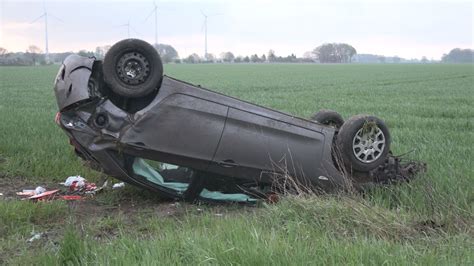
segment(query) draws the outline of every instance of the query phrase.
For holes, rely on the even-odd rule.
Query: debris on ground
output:
[[[92,196],[107,187],[108,183],[108,180],[105,180],[102,186],[99,187],[94,183],[89,182],[84,178],[78,175],[76,176],[71,176],[66,179],[65,182],[59,183],[67,188],[66,190],[62,189],[58,189],[48,190],[46,188],[39,186],[35,189],[25,189],[21,191],[16,193],[19,196],[25,197],[22,199],[26,199],[38,201],[47,201],[51,200],[60,199],[68,201],[81,200],[88,196]]]
[[[68,187],[70,192],[77,194],[77,193],[82,194],[86,194],[90,195],[91,194],[93,195],[100,191],[105,187],[107,186],[107,179],[101,187],[96,187],[98,186],[94,183],[89,182],[84,178],[78,175],[79,176],[71,176],[66,179],[65,182],[59,184],[65,185],[64,186]]]
[[[93,191],[94,193],[95,194],[106,188],[108,185],[108,181],[107,179],[103,182],[102,186],[98,187]]]
[[[63,186],[69,187],[70,191],[73,191],[81,189],[86,185],[86,179],[78,175],[79,176],[69,176],[65,181],[65,182],[59,184],[65,185]]]
[[[47,191],[46,190],[44,187],[38,186],[36,189],[32,190],[22,190],[21,192],[17,192],[16,194],[22,196],[33,196],[41,194]]]
[[[66,200],[80,200],[84,199],[84,197],[79,195],[64,195],[60,196],[61,199]]]
[[[26,241],[29,243],[32,243],[33,241],[38,240],[42,237],[43,233],[36,233],[32,232],[32,237]]]
[[[56,193],[58,193],[60,190],[57,189],[57,190],[46,191],[42,193],[35,195],[29,197],[28,199],[36,200],[41,201],[45,201],[50,200],[54,198]]]
[[[122,188],[126,185],[125,184],[124,182],[119,182],[121,183],[117,183],[113,184],[112,189],[117,189]]]

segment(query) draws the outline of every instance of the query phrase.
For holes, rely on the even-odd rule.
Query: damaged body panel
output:
[[[140,93],[133,97],[133,85],[118,87],[106,73],[117,75],[114,80],[138,85],[154,78],[147,72],[159,69],[151,63],[154,54],[149,55],[147,48],[144,43],[142,48],[131,52],[111,49],[109,58],[118,58],[111,73],[107,68],[107,55],[104,62],[90,58],[70,56],[65,60],[56,78],[54,87],[60,113],[58,123],[69,137],[77,154],[90,163],[93,167],[119,179],[157,192],[166,197],[194,200],[200,198],[221,199],[249,201],[248,195],[262,195],[272,186],[276,175],[286,175],[297,179],[299,183],[317,190],[331,191],[345,187],[347,182],[336,160],[335,141],[340,128],[317,121],[311,121],[253,104],[156,73],[160,78],[154,89],[143,95],[143,87],[137,87]],[[370,178],[373,160],[385,161],[390,139],[388,133],[383,134],[381,125],[369,133],[359,130],[353,139],[353,154],[361,158],[371,169],[359,172]],[[164,163],[179,166],[172,170],[161,168]],[[369,145],[365,149],[370,151],[360,151],[361,145]],[[144,161],[157,162],[153,167]],[[141,59],[140,52],[148,61]],[[126,71],[127,76],[123,77],[122,71]]]

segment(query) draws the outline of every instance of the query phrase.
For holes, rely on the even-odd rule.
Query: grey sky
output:
[[[454,47],[473,48],[473,15],[474,5],[472,1],[372,1],[306,1],[302,0],[288,1],[206,1],[156,1],[159,10],[158,23],[158,42],[174,45],[181,57],[194,53],[204,54],[204,34],[202,30],[203,19],[200,9],[209,14],[221,13],[209,19],[209,52],[217,55],[225,51],[231,51],[238,55],[262,54],[273,48],[278,56],[293,53],[299,56],[325,42],[345,42],[354,46],[359,53],[370,53],[391,56],[396,55],[407,58],[418,58],[422,56],[437,59]],[[77,51],[81,49],[94,50],[96,46],[110,44],[127,37],[127,27],[117,27],[130,21],[132,28],[130,33],[131,37],[141,38],[154,43],[154,19],[144,20],[153,8],[153,1],[46,1],[47,12],[64,21],[49,17],[50,52]],[[43,1],[24,1],[0,0],[0,46],[12,51],[25,51],[29,45],[34,44],[44,49],[44,22],[40,20],[33,24],[29,23],[43,13]]]

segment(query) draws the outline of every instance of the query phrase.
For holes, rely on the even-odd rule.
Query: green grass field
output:
[[[130,186],[120,191],[108,191],[87,202],[79,203],[50,202],[35,204],[0,195],[0,264],[165,264],[241,264],[248,265],[355,264],[378,265],[383,264],[474,265],[474,194],[473,144],[474,140],[474,65],[308,65],[257,65],[165,65],[165,74],[255,103],[303,117],[324,108],[336,110],[346,118],[359,113],[373,114],[387,122],[392,136],[392,150],[397,154],[413,151],[409,157],[428,162],[428,172],[410,184],[377,189],[365,195],[352,194],[286,198],[277,205],[255,207],[225,206],[202,206],[162,202],[152,195]],[[74,155],[66,137],[53,121],[57,110],[52,85],[58,66],[46,67],[0,67],[0,192],[60,182],[68,176],[79,174],[93,181],[102,178],[100,174],[83,167],[80,160]],[[41,240],[27,244],[32,231],[45,233]]]

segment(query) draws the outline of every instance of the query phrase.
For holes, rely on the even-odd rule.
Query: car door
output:
[[[122,142],[132,146],[135,151],[143,150],[135,153],[147,158],[202,170],[206,170],[214,155],[224,128],[228,107],[223,105],[193,96],[179,93],[175,93],[168,96],[138,118],[122,137]]]
[[[324,137],[322,133],[245,111],[229,107],[228,115],[223,134],[215,155],[210,169],[214,172],[231,176],[264,181],[274,172],[281,172],[288,171],[291,175],[299,177],[316,173],[321,160],[324,143]]]

